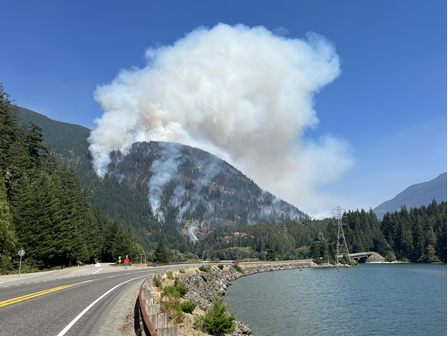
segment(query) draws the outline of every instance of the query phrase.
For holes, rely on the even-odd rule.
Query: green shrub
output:
[[[236,269],[239,273],[244,274],[245,274],[244,270],[237,264],[236,263],[231,266]]]
[[[184,284],[179,281],[179,278],[175,278],[175,282],[174,285],[164,287],[162,294],[162,298],[165,297],[172,298],[170,297],[179,298],[185,296],[188,292],[189,289]]]
[[[236,318],[235,314],[230,314],[230,315],[226,313],[227,307],[223,302],[223,298],[221,297],[215,299],[213,306],[208,309],[201,323],[198,319],[198,326],[202,325],[202,329],[209,333],[213,335],[223,335],[232,333],[235,329],[236,324],[233,322]],[[196,325],[196,319],[195,322]]]
[[[163,291],[161,295],[163,297],[161,298],[166,297],[172,297],[179,298],[181,297],[179,292],[175,286],[173,285],[169,286],[167,286],[163,288]]]
[[[161,288],[162,286],[162,277],[161,279],[160,275],[158,275],[154,278],[153,283],[157,288]]]
[[[222,270],[224,267],[221,263],[220,265],[219,263],[218,268]]]
[[[188,293],[189,289],[186,285],[181,282],[180,282],[179,278],[176,277],[175,280],[174,285],[177,289],[181,297],[186,295]]]
[[[171,271],[168,271],[166,274],[168,279],[173,280],[174,279],[173,275]]]
[[[179,308],[184,312],[188,313],[192,313],[196,307],[197,306],[195,302],[190,300],[189,301],[185,301],[187,302],[180,303]]]
[[[207,266],[202,266],[198,269],[201,271],[205,272],[209,272],[211,270],[211,266],[209,265]]]
[[[185,270],[184,269],[180,269],[179,272],[181,273],[185,273]]]

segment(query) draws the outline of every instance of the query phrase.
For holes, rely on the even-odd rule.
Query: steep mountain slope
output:
[[[407,209],[429,205],[434,198],[439,203],[442,201],[447,201],[447,172],[441,174],[436,178],[430,181],[417,184],[410,186],[390,200],[384,202],[373,209],[373,210],[379,218],[383,218],[384,214],[388,212],[393,212],[400,209],[401,206],[406,205]]]
[[[45,138],[44,145],[51,145],[53,151],[65,158],[69,158],[75,154],[87,157],[89,153],[88,150],[88,145],[87,138],[89,135],[91,130],[82,126],[78,125],[61,122],[53,120],[43,115],[22,107],[18,107],[19,115],[24,123],[27,124],[31,122],[43,128]]]
[[[278,223],[286,221],[307,219],[308,216],[293,206],[260,189],[255,183],[229,164],[205,151],[187,146],[173,143],[153,142],[135,143],[127,155],[123,156],[119,153],[113,153],[112,162],[109,166],[109,171],[122,181],[126,181],[132,186],[148,187],[148,199],[154,213],[160,221],[178,223],[183,234],[189,233],[190,239],[197,240],[191,229],[197,230],[201,238],[214,227],[225,225],[265,223]]]
[[[162,232],[166,233],[168,243],[181,245],[188,236],[193,240],[204,237],[215,227],[225,225],[268,223],[278,223],[291,220],[301,221],[310,217],[293,206],[260,189],[254,182],[226,162],[202,150],[178,144],[152,142],[134,144],[128,154],[112,153],[112,161],[109,167],[109,174],[100,179],[91,168],[87,140],[90,130],[81,126],[55,121],[27,109],[19,108],[19,112],[25,123],[30,121],[42,127],[47,144],[76,170],[81,183],[89,187],[92,203],[103,209],[109,216],[123,219],[137,231],[139,243],[148,248],[148,242],[157,242]]]

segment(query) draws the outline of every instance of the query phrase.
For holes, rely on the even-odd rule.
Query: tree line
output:
[[[17,268],[18,260],[17,251],[22,247],[25,251],[24,268],[35,269],[44,269],[59,266],[68,266],[78,263],[92,263],[98,259],[113,261],[119,256],[128,254],[131,258],[136,254],[138,249],[132,229],[123,222],[111,219],[101,210],[91,205],[88,187],[81,187],[74,170],[65,162],[61,164],[51,149],[43,145],[44,139],[41,128],[35,124],[30,122],[28,126],[20,123],[16,107],[8,94],[4,92],[2,83],[0,86],[0,168],[2,180],[0,182],[0,273],[7,273]]]
[[[398,211],[387,213],[381,221],[373,211],[358,210],[345,212],[342,219],[347,244],[350,252],[377,252],[388,259],[415,262],[447,262],[447,203],[434,201],[429,205],[409,210],[404,206]],[[206,257],[213,259],[258,259],[263,260],[276,258],[281,260],[311,258],[318,262],[335,262],[337,233],[337,221],[333,217],[322,220],[307,220],[302,223],[292,221],[279,225],[272,224],[232,226],[217,228],[204,239],[197,242],[195,248],[197,255],[206,250]]]

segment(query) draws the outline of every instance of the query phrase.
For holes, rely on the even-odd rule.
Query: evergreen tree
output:
[[[118,227],[118,230],[115,236],[112,251],[112,255],[116,260],[120,255],[123,260],[125,256],[128,255],[129,259],[133,260],[136,253],[135,244],[132,235],[132,231],[126,228],[125,222],[121,222]]]
[[[103,261],[117,261],[116,257],[114,257],[114,252],[113,254],[115,238],[117,234],[119,226],[118,220],[114,219],[113,221],[109,221],[109,222],[106,226],[103,232],[104,241],[102,247],[102,251],[101,256]]]
[[[390,251],[386,254],[385,258],[387,262],[392,262],[396,260],[396,257],[392,251]]]
[[[85,244],[87,249],[88,255],[88,260],[91,262],[95,262],[95,259],[99,257],[101,249],[101,243],[100,234],[95,216],[91,206],[90,201],[88,190],[86,185],[81,192],[80,201],[81,202],[80,217],[83,225],[84,233]]]
[[[310,257],[315,261],[313,262],[319,263],[320,261],[321,254],[320,253],[320,246],[318,241],[314,241],[310,248]]]
[[[270,242],[267,247],[266,258],[267,261],[275,261],[276,259],[276,252],[272,244]]]
[[[170,254],[165,244],[165,236],[163,233],[162,236],[158,244],[154,254],[154,262],[157,263],[169,263],[170,261]]]
[[[11,260],[14,255],[14,250],[16,246],[16,238],[13,229],[12,217],[10,213],[9,207],[7,201],[6,192],[6,188],[3,182],[4,181],[0,181],[0,274],[2,271],[6,271],[12,268]]]

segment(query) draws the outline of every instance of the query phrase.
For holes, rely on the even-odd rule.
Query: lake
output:
[[[447,335],[447,264],[361,264],[354,268],[310,268],[261,273],[238,279],[227,289],[226,300],[229,312],[235,312],[239,320],[250,325],[254,335],[294,335],[298,336],[327,335]]]

